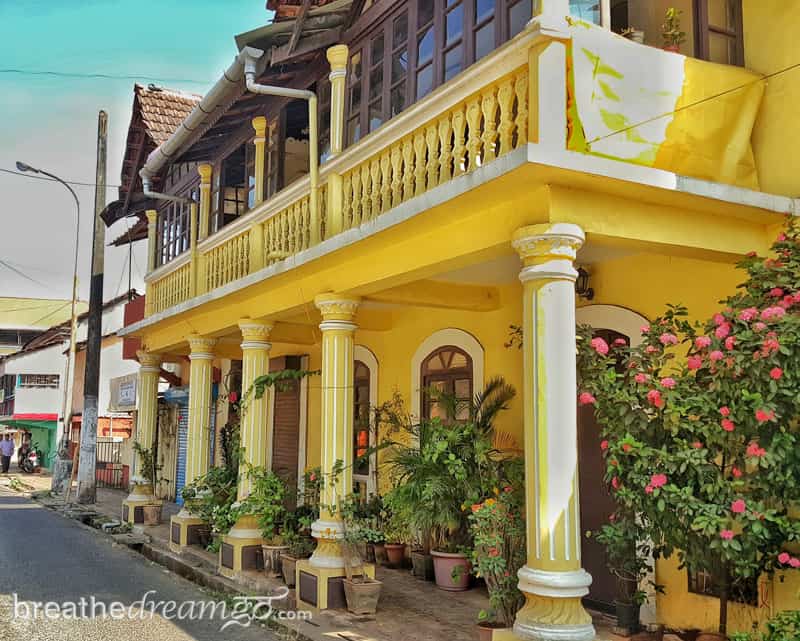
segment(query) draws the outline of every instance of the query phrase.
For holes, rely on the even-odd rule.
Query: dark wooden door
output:
[[[593,538],[584,536],[587,531],[595,532],[608,521],[609,517],[616,509],[615,503],[604,480],[605,465],[600,446],[602,440],[600,428],[595,419],[593,406],[578,406],[579,489],[580,493],[581,529],[584,534],[582,541],[582,565],[591,575],[593,579],[589,594],[585,599],[586,606],[606,611],[613,611],[616,594],[616,580],[609,570],[604,547]],[[596,330],[595,335],[603,338],[610,344],[617,338],[628,340],[624,335],[608,330]]]

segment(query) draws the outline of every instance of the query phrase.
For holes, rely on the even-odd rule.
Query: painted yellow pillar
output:
[[[187,485],[207,472],[209,466],[211,425],[212,385],[214,349],[217,340],[192,334],[188,338],[190,349],[190,370],[186,468],[185,476]]]
[[[339,542],[343,535],[343,526],[334,506],[338,505],[341,499],[352,492],[353,422],[353,395],[354,341],[356,326],[354,320],[360,299],[340,297],[334,294],[323,294],[316,297],[315,303],[322,315],[320,327],[322,334],[321,412],[322,436],[321,469],[325,480],[322,492],[320,519],[312,525],[312,534],[317,541],[317,547],[309,562],[312,567],[323,568],[343,568],[342,552]],[[344,467],[335,482],[330,475],[339,460]]]
[[[158,386],[160,373],[161,355],[138,350],[137,354],[140,365],[138,376],[138,398],[135,439],[143,448],[152,449],[157,427],[158,399]],[[143,522],[142,506],[156,503],[152,484],[146,483],[142,471],[143,462],[139,456],[135,455],[137,459],[135,463],[135,473],[132,480],[134,484],[128,497],[123,501],[122,512],[123,521],[131,523],[138,522]]]
[[[197,169],[201,179],[200,184],[199,225],[198,223],[198,242],[208,237],[209,231],[211,204],[211,181],[213,168],[211,164],[203,163],[198,165]]]
[[[588,593],[591,577],[581,566],[581,535],[579,507],[576,390],[575,280],[577,276],[573,263],[584,240],[583,230],[576,225],[559,223],[525,227],[514,234],[513,245],[524,262],[520,276],[524,293],[524,413],[527,549],[527,563],[519,572],[519,588],[526,596],[526,603],[517,615],[513,631],[518,638],[542,641],[590,641],[595,633],[590,615],[583,608],[581,598]]]
[[[147,229],[148,233],[148,272],[153,271],[156,267],[157,233],[157,211],[151,209],[145,211],[148,223]]]
[[[341,44],[327,48],[326,55],[331,68],[329,76],[331,87],[330,120],[330,153],[331,159],[343,151],[346,90],[346,71],[349,51],[346,45]]]
[[[240,441],[242,452],[238,478],[237,501],[242,502],[250,495],[251,487],[248,471],[250,467],[270,467],[272,450],[272,435],[269,430],[269,414],[273,406],[273,389],[268,387],[262,397],[258,400],[250,390],[255,379],[269,372],[269,354],[271,345],[268,341],[272,325],[258,323],[246,318],[239,321],[239,325],[242,335],[242,387],[243,399],[240,426]],[[244,570],[256,570],[256,554],[263,542],[256,517],[252,515],[245,515],[240,517],[228,534],[223,537],[220,553],[219,572],[231,578]]]
[[[197,248],[198,236],[198,204],[193,202],[189,204],[190,214],[190,258],[189,295],[189,299],[194,297],[198,294],[199,271],[199,256]]]
[[[255,198],[254,196],[256,206],[264,201],[265,185],[265,151],[266,139],[267,119],[263,116],[258,116],[252,119],[251,123],[255,132],[254,143]]]

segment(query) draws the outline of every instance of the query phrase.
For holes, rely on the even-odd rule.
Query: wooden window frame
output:
[[[368,456],[366,464],[366,473],[361,473],[357,471],[356,461],[358,457],[358,450],[361,449],[357,441],[358,433],[364,430],[359,429],[357,424],[359,413],[359,407],[366,405],[367,424],[366,428],[368,436],[367,450],[368,452],[371,445],[369,432],[371,428],[369,423],[370,417],[370,395],[372,391],[370,387],[371,381],[371,374],[369,366],[361,360],[354,360],[354,389],[353,399],[354,403],[353,457],[353,477],[355,481],[363,482],[368,484],[371,471],[371,466]],[[359,386],[366,386],[366,400],[359,401],[355,393]],[[366,376],[358,378],[355,375],[358,372],[359,366],[366,370]]]
[[[710,24],[708,0],[694,0],[695,46],[695,57],[704,60],[710,60],[710,34],[715,33],[733,39],[735,46],[734,60],[727,63],[736,66],[744,66],[745,62],[744,53],[743,10],[741,0],[733,0],[735,13],[734,20],[735,24],[733,29]]]
[[[191,209],[189,204],[177,201],[166,201],[164,205],[159,209],[157,218],[156,247],[156,260],[157,266],[165,265],[189,250],[191,242]],[[197,200],[199,192],[199,176],[194,177],[177,195]]]
[[[719,588],[714,578],[714,574],[704,571],[695,572],[687,568],[687,590],[689,593],[714,598],[720,598],[720,593]],[[757,578],[742,579],[742,582],[746,583],[744,591],[735,588],[731,589],[729,599],[734,602],[752,606],[758,606],[759,598],[759,587]]]
[[[422,418],[430,419],[430,402],[428,398],[428,391],[432,382],[443,381],[448,384],[448,388],[444,393],[455,394],[455,381],[469,379],[469,395],[463,400],[471,400],[474,394],[474,364],[471,355],[463,349],[454,345],[443,345],[434,350],[424,358],[420,366],[421,398],[421,410]],[[464,356],[467,361],[467,365],[463,367],[440,370],[429,370],[428,365],[434,358],[439,356],[443,352],[455,352]]]

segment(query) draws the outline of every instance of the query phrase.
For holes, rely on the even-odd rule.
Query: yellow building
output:
[[[707,317],[740,280],[732,264],[749,251],[766,252],[785,215],[798,212],[797,162],[791,153],[800,130],[792,105],[799,90],[794,70],[800,1],[750,0],[664,2],[545,0],[354,2],[337,0],[298,14],[291,2],[269,2],[279,13],[277,22],[236,37],[239,53],[224,75],[173,135],[149,156],[141,171],[144,192],[151,198],[146,316],[123,333],[143,339],[140,432],[154,429],[157,362],[190,359],[188,481],[207,469],[211,371],[242,360],[244,389],[276,359],[288,356],[323,375],[303,383],[296,397],[296,469],[352,461],[354,390],[374,405],[400,392],[418,417],[425,414],[421,391],[434,382],[465,396],[479,390],[491,376],[501,374],[521,392],[500,426],[524,445],[528,481],[528,562],[519,577],[527,599],[514,630],[521,639],[592,639],[595,633],[580,600],[599,605],[613,600],[605,563],[581,536],[595,524],[603,483],[580,470],[595,470],[592,423],[575,413],[575,320],[637,340],[640,326],[671,302],[686,304],[697,319]],[[646,608],[645,617],[676,627],[714,629],[718,600],[690,581],[674,560],[658,561],[655,579],[667,589]],[[243,418],[242,440],[251,462],[270,465],[276,455],[278,406],[269,394]],[[733,603],[730,627],[741,629],[781,609],[798,608],[799,576],[763,583],[761,609]],[[342,573],[336,518],[324,518],[313,527],[320,545],[305,570],[317,581]],[[239,521],[223,544],[221,571],[233,575],[253,561],[249,549],[261,543],[251,518]],[[677,53],[661,49],[660,26],[667,5],[685,7],[681,29],[696,36]],[[523,350],[505,347],[510,325],[524,327]],[[380,490],[381,470],[376,461],[361,479],[371,491]],[[578,268],[586,271],[594,297],[574,295]],[[613,33],[631,27],[643,44]],[[172,526],[190,527],[192,516],[183,512]]]

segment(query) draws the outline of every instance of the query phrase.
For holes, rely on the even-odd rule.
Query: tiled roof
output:
[[[276,20],[296,18],[303,4],[303,0],[267,0],[266,6],[268,10],[272,10],[276,12]],[[312,0],[310,5],[312,8],[331,4],[335,0]]]
[[[142,85],[135,84],[135,93],[139,100],[143,122],[149,136],[156,145],[160,145],[167,140],[200,101],[202,96],[159,87],[151,84],[146,87]]]

